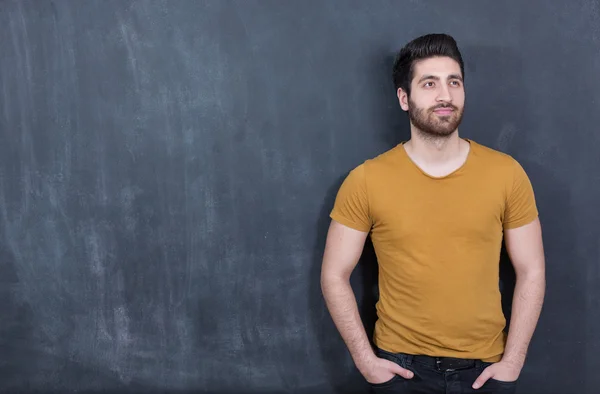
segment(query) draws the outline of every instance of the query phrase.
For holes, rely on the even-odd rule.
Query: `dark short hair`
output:
[[[398,53],[395,59],[393,67],[393,81],[396,91],[401,87],[410,96],[410,87],[414,72],[414,65],[416,61],[438,56],[450,57],[459,63],[462,75],[464,80],[464,63],[456,42],[454,38],[447,34],[428,34],[416,38],[405,45]]]

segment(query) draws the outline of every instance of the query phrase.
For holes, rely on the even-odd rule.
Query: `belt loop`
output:
[[[413,359],[413,355],[411,354],[407,354],[405,359],[406,361],[406,365],[407,367],[412,365]]]

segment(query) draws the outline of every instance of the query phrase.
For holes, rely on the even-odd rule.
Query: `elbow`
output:
[[[513,265],[517,279],[525,279],[529,281],[545,281],[545,260],[543,256],[537,256],[534,258],[528,258],[526,259],[522,258],[513,260]]]
[[[344,276],[342,274],[335,272],[331,272],[323,271],[321,272],[320,281],[321,287],[325,287],[330,285],[332,283],[336,283],[341,281],[344,280]]]
[[[529,281],[541,282],[545,282],[545,278],[546,274],[543,264],[533,266],[529,267],[524,267],[520,269],[515,270],[515,275],[516,273],[517,280],[522,279]]]
[[[349,284],[350,277],[351,276],[341,271],[324,269],[321,272],[320,281],[320,285],[323,292],[325,292],[331,288],[336,287],[340,284],[347,283]]]

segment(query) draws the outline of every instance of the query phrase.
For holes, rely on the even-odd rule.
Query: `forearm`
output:
[[[543,270],[538,270],[533,272],[517,275],[512,307],[512,314],[505,352],[502,360],[510,363],[520,368],[524,365],[529,344],[536,327],[542,307],[545,291],[545,275]]]
[[[362,372],[375,357],[375,355],[365,331],[358,309],[355,296],[348,279],[334,277],[328,278],[323,278],[321,282],[322,289],[326,304],[334,322],[351,355],[358,369]]]

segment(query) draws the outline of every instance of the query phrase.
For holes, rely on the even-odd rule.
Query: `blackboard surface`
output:
[[[510,154],[522,163],[534,185],[543,224],[547,261],[548,286],[545,306],[522,374],[519,394],[596,394],[600,385],[600,175],[600,77],[600,3],[596,1],[327,1],[3,1],[0,10],[0,392],[156,393],[360,393],[369,389],[355,369],[324,305],[318,280],[330,209],[341,181],[352,167],[408,138],[408,120],[397,104],[391,78],[392,55],[407,41],[426,32],[447,32],[457,39],[466,62],[467,103],[461,135]],[[351,280],[368,330],[373,331],[377,263],[369,245]],[[510,298],[510,266],[503,263],[504,293]]]

